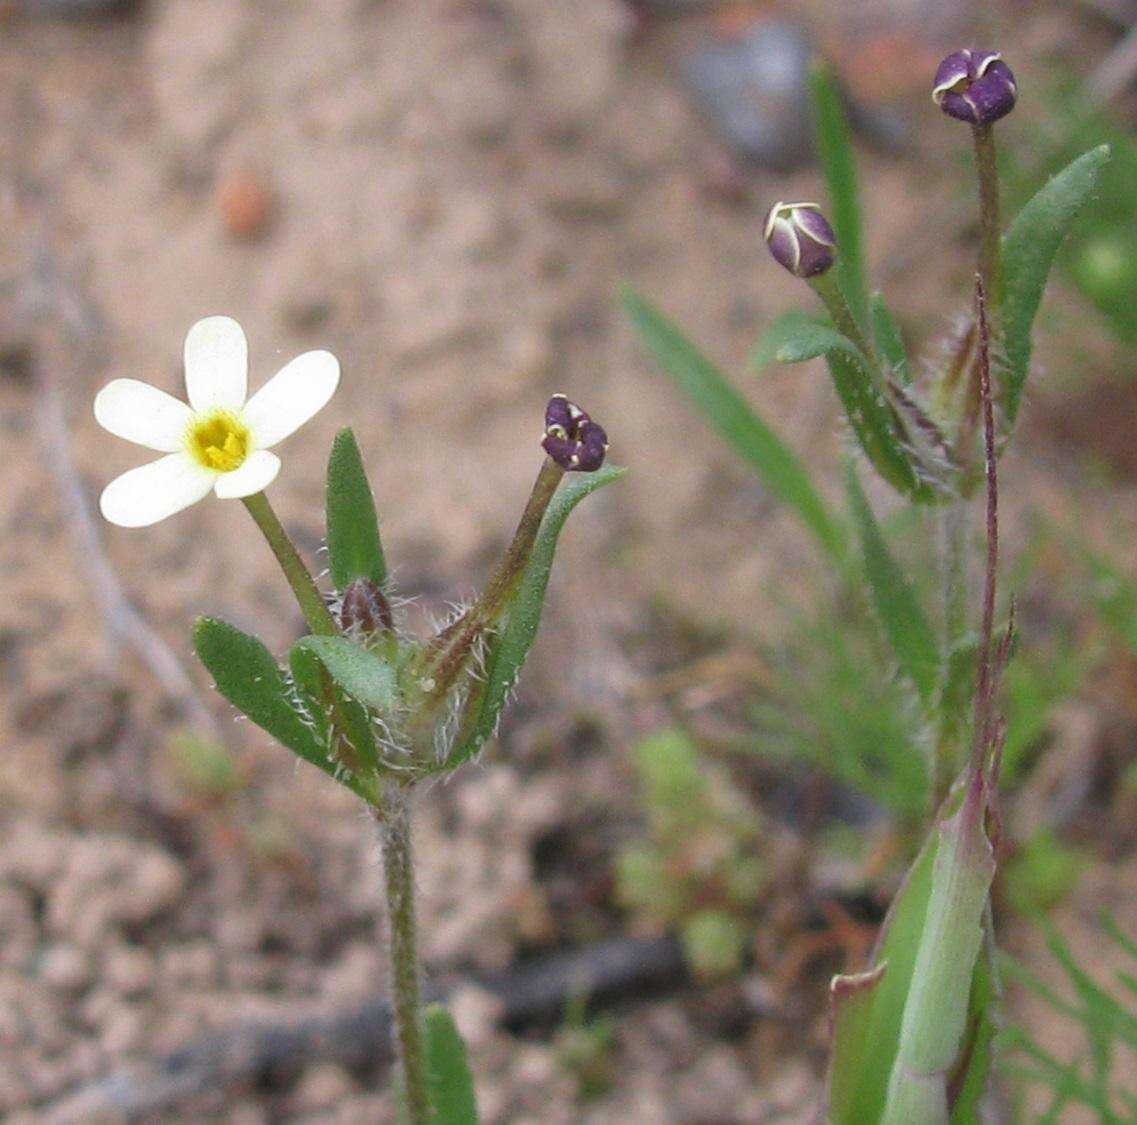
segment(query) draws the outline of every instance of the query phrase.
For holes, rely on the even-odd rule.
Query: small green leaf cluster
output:
[[[389,579],[373,496],[354,435],[346,428],[335,438],[327,474],[327,539],[330,577],[336,588],[338,631],[304,636],[292,646],[282,667],[261,641],[218,619],[200,618],[194,630],[195,648],[223,695],[245,715],[290,750],[375,806],[386,781],[409,782],[453,769],[474,755],[492,734],[535,637],[557,539],[570,512],[583,497],[619,476],[623,470],[609,467],[570,476],[558,489],[559,469],[552,478],[545,506],[521,557],[512,559],[510,571],[499,574],[492,599],[487,595],[424,642],[399,632],[390,605]],[[372,605],[359,624],[347,609],[352,598]]]
[[[677,928],[689,963],[698,975],[715,978],[737,972],[743,961],[753,914],[767,884],[766,869],[760,858],[762,840],[757,817],[718,771],[702,761],[690,740],[678,731],[663,731],[646,738],[634,750],[648,823],[646,840],[627,846],[617,860],[618,892],[625,905],[655,924]]]
[[[603,1095],[611,1086],[615,1075],[613,1051],[617,1023],[615,1018],[608,1014],[590,1015],[585,992],[576,992],[569,998],[563,1023],[556,1037],[557,1052],[562,1066],[573,1074],[577,1083],[578,1097],[584,1102]]]

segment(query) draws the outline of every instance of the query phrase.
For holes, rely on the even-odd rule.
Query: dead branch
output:
[[[74,1122],[135,1121],[168,1111],[202,1095],[246,1086],[259,1081],[287,1079],[314,1062],[334,1062],[354,1070],[388,1064],[392,1058],[391,1012],[385,995],[330,1014],[308,1016],[286,1024],[248,1024],[213,1033],[175,1052],[133,1067],[115,1071],[75,1090],[57,1102],[37,1109],[37,1119],[59,1125]],[[642,939],[614,938],[580,950],[559,952],[512,969],[480,983],[500,1003],[500,1026],[510,1029],[559,1019],[569,998],[583,994],[594,1004],[605,1004],[621,998],[645,996],[683,982],[687,977],[679,944],[674,938]],[[446,993],[433,990],[432,1000]]]

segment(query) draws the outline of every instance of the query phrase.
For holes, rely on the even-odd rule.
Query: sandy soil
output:
[[[616,0],[317,0],[164,0],[118,18],[59,24],[0,18],[0,356],[0,576],[0,738],[0,1113],[30,1121],[81,1082],[239,1019],[288,1016],[372,992],[383,982],[375,844],[352,800],[209,702],[237,763],[237,781],[220,797],[187,778],[175,734],[186,724],[150,669],[113,639],[43,439],[43,374],[59,392],[80,477],[91,495],[137,455],[97,429],[88,404],[105,380],[134,375],[179,391],[181,338],[193,319],[221,310],[240,319],[250,338],[254,387],[300,349],[331,347],[346,371],[333,405],[289,444],[272,499],[311,560],[320,548],[323,457],[336,427],[353,424],[372,474],[399,589],[428,614],[475,589],[508,536],[540,461],[535,438],[546,396],[564,389],[609,428],[613,458],[635,471],[574,515],[554,577],[545,630],[499,749],[421,802],[418,830],[426,964],[440,974],[500,969],[518,954],[614,931],[607,860],[635,828],[634,784],[625,749],[667,714],[637,683],[683,658],[641,641],[653,611],[743,643],[776,630],[766,595],[810,599],[813,583],[791,578],[817,562],[803,534],[651,371],[615,305],[624,280],[653,295],[741,379],[746,353],[763,323],[801,297],[763,256],[757,223],[768,199],[815,193],[815,174],[749,174],[741,202],[715,191],[716,147],[683,96],[673,62],[691,27],[638,39]],[[612,1090],[584,1106],[547,1036],[521,1040],[493,1031],[473,993],[462,1006],[486,1121],[803,1121],[817,1085],[821,976],[803,1046],[758,1025],[728,1036],[685,994],[632,1009],[619,1019]],[[207,678],[190,660],[187,626],[198,613],[224,615],[281,649],[300,628],[286,590],[239,506],[209,502],[144,533],[100,527],[104,548],[130,597],[204,690]],[[921,105],[914,158],[865,157],[871,257],[911,323],[945,323],[941,294],[967,277],[967,246],[951,233],[969,203],[933,146],[958,140]],[[392,1121],[392,1102],[371,1076],[320,1063],[279,1089],[221,1091],[172,1120]],[[1019,513],[1108,504],[1117,541],[1137,518],[1131,481],[1089,482],[1064,441],[1036,425],[1011,463]],[[820,370],[781,369],[746,391],[837,490],[835,402]],[[593,909],[557,910],[555,882],[542,881],[534,855],[552,833],[574,838],[569,898]],[[1063,42],[1065,24],[1047,10],[1024,33],[1027,73]],[[1080,314],[1062,305],[1049,318],[1056,337]],[[950,251],[929,261],[912,247],[943,238]]]

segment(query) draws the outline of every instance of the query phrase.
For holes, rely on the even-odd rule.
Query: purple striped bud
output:
[[[1008,114],[1014,108],[1017,97],[1017,87],[1013,73],[1003,61],[999,52],[964,49],[947,56],[940,64],[935,75],[932,93],[933,101],[948,115],[975,125],[987,125]]]
[[[835,260],[836,240],[831,226],[815,203],[788,203],[778,202],[770,210],[765,220],[764,236],[772,256],[782,266],[797,277],[808,278],[816,276],[828,270]]]
[[[394,624],[390,604],[378,584],[367,578],[357,578],[350,583],[344,592],[340,612],[340,625],[347,633],[358,632],[367,636],[394,629]]]
[[[550,399],[546,410],[544,435],[541,444],[548,456],[564,470],[590,472],[602,467],[608,447],[606,432],[584,411],[560,393]]]

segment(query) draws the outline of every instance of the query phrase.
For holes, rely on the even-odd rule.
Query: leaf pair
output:
[[[369,801],[375,798],[374,778],[364,774],[358,767],[374,754],[374,745],[352,725],[360,744],[351,747],[360,759],[349,766],[337,755],[329,716],[330,700],[325,700],[318,670],[309,661],[310,650],[298,645],[293,650],[291,676],[280,669],[271,653],[258,639],[221,620],[202,617],[194,626],[194,645],[200,659],[212,675],[219,690],[230,703],[287,748]]]

